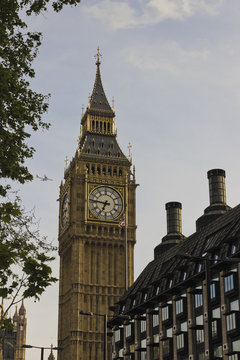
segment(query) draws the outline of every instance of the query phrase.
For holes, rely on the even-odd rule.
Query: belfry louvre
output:
[[[154,260],[149,263],[134,283],[115,306],[113,317],[109,324],[113,331],[113,359],[136,360],[211,360],[216,359],[235,360],[240,359],[240,310],[239,306],[240,272],[239,264],[240,250],[240,204],[232,209],[226,204],[225,187],[225,171],[221,169],[212,169],[208,173],[210,196],[210,205],[205,209],[204,213],[196,222],[196,232],[187,238],[182,235],[181,222],[181,204],[177,202],[166,203],[167,217],[167,234],[159,245],[154,249]]]

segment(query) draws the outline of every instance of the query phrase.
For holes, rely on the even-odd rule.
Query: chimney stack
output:
[[[181,214],[182,204],[178,202],[169,202],[165,205],[167,217],[167,235],[162,238],[162,242],[157,246],[155,247],[154,252],[154,257],[155,259],[164,252],[185,238],[183,234],[182,233],[182,221]]]
[[[223,214],[227,211],[231,209],[226,203],[226,199],[225,176],[225,171],[221,169],[213,169],[208,171],[207,176],[209,180],[209,191],[210,205],[204,210],[204,214],[196,222],[196,229],[197,231],[211,222]]]
[[[182,230],[182,225],[181,214],[182,204],[178,202],[170,202],[166,203],[165,207],[167,214],[167,237],[168,235],[172,236],[174,234],[181,234]]]
[[[214,170],[209,170],[207,174],[209,181],[209,188],[210,206],[214,204],[221,204],[226,205],[226,200],[225,179],[225,171],[221,169],[212,169]]]

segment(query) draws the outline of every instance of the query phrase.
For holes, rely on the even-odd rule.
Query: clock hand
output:
[[[100,203],[106,206],[106,205],[110,205],[110,203],[106,200],[105,202],[97,200],[89,199],[89,201],[94,202]]]
[[[102,206],[102,211],[105,210],[106,205],[110,205],[110,203],[109,203],[106,201],[105,200],[103,207]]]

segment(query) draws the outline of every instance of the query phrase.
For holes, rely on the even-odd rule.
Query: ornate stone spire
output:
[[[13,321],[14,323],[18,321],[18,313],[17,306],[16,304],[15,313],[13,317]]]
[[[95,112],[93,113],[101,112],[107,115],[108,116],[114,116],[114,112],[110,106],[104,91],[101,79],[100,68],[101,60],[100,62],[101,55],[98,46],[97,52],[96,56],[95,54],[97,68],[96,72],[96,76],[93,90],[90,99],[88,107],[88,110]]]
[[[23,301],[22,302],[21,306],[19,310],[19,315],[25,315],[26,313],[26,309],[25,309]]]

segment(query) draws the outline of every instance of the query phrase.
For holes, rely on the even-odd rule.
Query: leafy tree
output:
[[[57,13],[66,5],[77,5],[81,0],[0,0],[0,176],[1,180],[0,187],[0,297],[10,300],[9,306],[11,306],[22,298],[31,297],[38,299],[46,287],[57,280],[51,274],[51,268],[46,264],[54,258],[48,254],[55,249],[40,237],[38,230],[34,230],[34,214],[25,211],[18,197],[13,200],[9,197],[10,187],[10,180],[23,184],[27,181],[31,181],[33,177],[25,163],[27,159],[32,158],[35,150],[28,142],[32,132],[49,128],[49,124],[42,120],[42,116],[47,112],[49,95],[40,94],[31,89],[30,82],[35,75],[33,63],[37,55],[42,39],[41,33],[28,31],[26,16],[37,15],[46,10],[50,4]],[[0,326],[7,326],[3,318]]]
[[[48,101],[49,95],[44,95],[37,93],[31,89],[29,80],[35,76],[35,72],[32,65],[41,44],[41,33],[37,32],[29,32],[25,21],[20,17],[34,15],[47,10],[47,5],[51,4],[55,11],[60,11],[65,4],[76,5],[81,0],[1,0],[0,3],[0,105],[0,177],[19,181],[21,184],[33,178],[25,164],[25,160],[32,157],[34,152],[34,148],[28,145],[27,141],[31,135],[31,131],[36,131],[40,129],[48,129],[49,124],[42,121],[42,115],[48,110]],[[5,196],[8,189],[7,186],[0,185],[0,195]],[[0,207],[0,214],[10,210],[8,203],[8,208]]]
[[[8,219],[0,220],[0,297],[7,300],[0,321],[0,328],[7,326],[7,320],[5,316],[11,307],[25,298],[32,298],[39,299],[46,287],[57,281],[56,277],[53,277],[51,268],[47,263],[55,258],[50,254],[57,249],[51,244],[47,243],[46,238],[41,238],[39,231],[38,224],[34,216],[34,211],[26,212],[21,203],[20,198],[16,195],[15,202],[15,213],[11,215]]]

